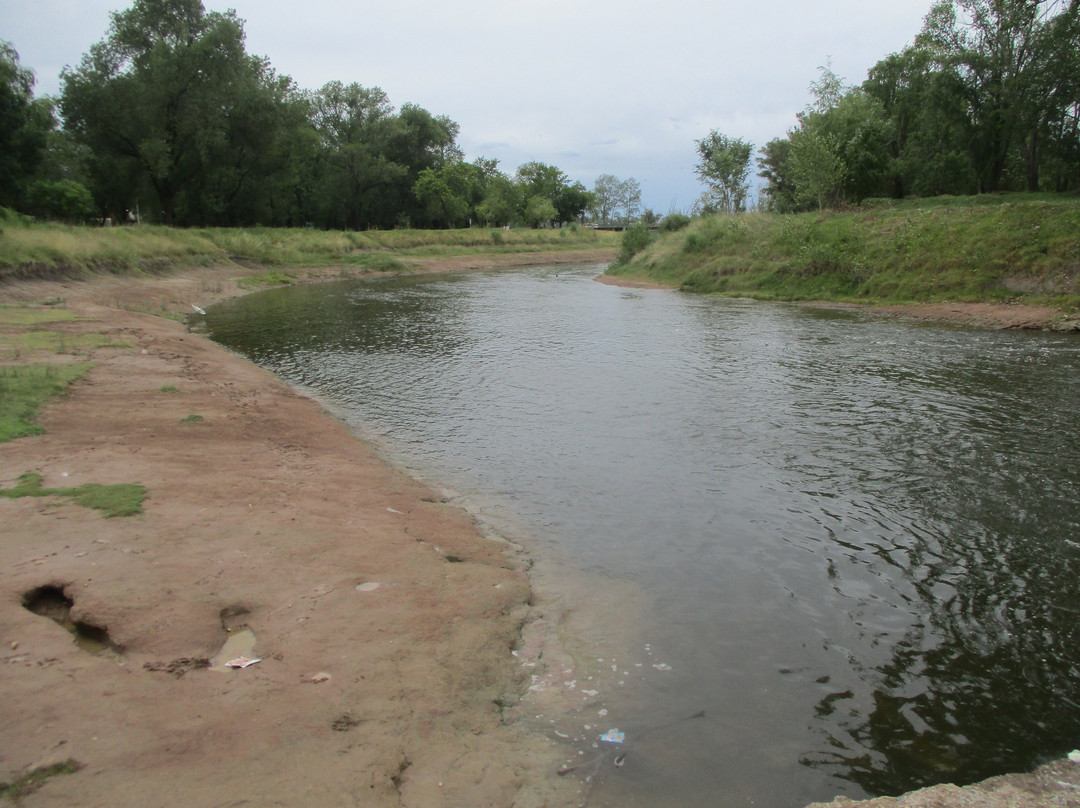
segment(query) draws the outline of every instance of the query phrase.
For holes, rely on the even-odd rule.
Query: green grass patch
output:
[[[0,798],[7,798],[16,803],[38,789],[48,780],[54,777],[73,774],[83,768],[82,764],[73,759],[33,769],[10,782],[0,782]]]
[[[80,334],[74,335],[42,330],[43,331],[30,331],[19,334],[0,335],[0,339],[26,350],[44,350],[59,354],[72,353],[107,347],[120,349],[133,347],[126,341],[114,341],[109,337],[99,334]]]
[[[170,394],[179,392],[179,388],[175,385],[167,384],[159,387],[159,392],[166,393]]]
[[[114,517],[134,515],[142,512],[142,503],[147,493],[145,487],[135,484],[120,484],[108,485],[89,483],[70,488],[43,488],[41,475],[33,472],[28,472],[20,475],[15,486],[9,489],[0,489],[0,496],[9,498],[57,496],[71,497],[76,504],[101,511],[107,517]]]
[[[288,285],[294,283],[294,278],[288,275],[278,272],[272,272],[259,275],[244,277],[237,282],[240,287],[249,289],[274,286]]]
[[[51,397],[64,393],[69,385],[88,371],[91,366],[88,362],[60,365],[28,365],[0,367],[0,443],[19,437],[40,434],[44,429],[33,421],[41,408]]]
[[[75,313],[63,308],[48,307],[0,305],[0,326],[33,326],[42,324],[81,319]]]
[[[753,214],[699,218],[679,232],[667,233],[624,266],[610,269],[611,274],[657,281],[693,291],[776,300],[825,300],[898,303],[943,301],[990,302],[1015,301],[1058,307],[1070,312],[1080,309],[1080,198],[1039,195],[1011,195],[898,201],[875,200],[855,211],[790,215]]]
[[[181,423],[197,423],[202,422],[205,420],[203,416],[199,414],[190,414],[181,419]]]

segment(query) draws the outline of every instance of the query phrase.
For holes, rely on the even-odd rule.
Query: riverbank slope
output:
[[[91,371],[42,412],[42,435],[19,438],[0,446],[0,488],[10,488],[27,472],[40,474],[45,487],[138,483],[148,489],[142,515],[108,518],[66,496],[1,498],[0,685],[6,706],[0,732],[0,781],[27,806],[186,804],[200,805],[551,806],[578,804],[580,783],[553,775],[562,763],[556,747],[503,717],[527,686],[521,659],[513,657],[523,625],[535,615],[525,561],[512,548],[484,537],[469,516],[381,460],[318,404],[173,319],[242,290],[243,279],[259,272],[228,264],[137,278],[99,274],[79,281],[20,281],[0,286],[0,357],[6,373],[26,364],[91,361]],[[245,668],[206,669],[228,639],[243,640],[245,627],[254,633],[255,646],[226,654],[262,660]],[[55,620],[68,619],[114,649],[93,655]]]
[[[698,218],[681,230],[663,234],[626,262],[607,270],[611,277],[662,284],[690,291],[772,300],[871,305],[888,312],[930,320],[969,322],[977,325],[1078,330],[1080,322],[1080,198],[1013,195],[902,201],[880,200],[857,210],[790,215],[748,214]]]

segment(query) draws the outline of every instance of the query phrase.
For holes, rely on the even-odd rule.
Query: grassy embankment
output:
[[[811,300],[887,304],[935,302],[1015,302],[1051,306],[1073,314],[1080,309],[1080,198],[1017,195],[899,201],[875,200],[855,211],[785,215],[753,214],[696,219],[684,230],[664,234],[625,265],[609,269],[609,274],[671,285],[685,290],[770,300]]]
[[[174,266],[211,265],[230,260],[267,268],[265,283],[289,283],[295,276],[294,267],[347,266],[362,272],[406,270],[411,259],[550,252],[612,248],[616,245],[616,234],[570,227],[557,230],[510,230],[479,228],[449,231],[406,230],[347,232],[306,229],[180,229],[156,226],[104,228],[28,223],[17,216],[0,214],[0,281],[22,277],[38,277],[99,272],[124,273],[158,271]]]

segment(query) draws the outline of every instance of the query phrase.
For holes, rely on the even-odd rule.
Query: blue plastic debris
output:
[[[606,742],[620,744],[624,742],[625,738],[625,733],[614,728],[601,735],[600,740]]]

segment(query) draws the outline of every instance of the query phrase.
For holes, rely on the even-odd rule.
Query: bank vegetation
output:
[[[664,284],[690,291],[784,301],[811,300],[885,304],[939,302],[1021,303],[1054,307],[1071,314],[1080,310],[1080,196],[1018,194],[935,198],[924,200],[868,200],[856,209],[789,214],[761,213],[726,214],[698,217],[682,227],[651,233],[641,228],[625,232],[621,257],[608,271],[612,275]]]
[[[349,266],[361,272],[406,270],[411,260],[466,255],[491,255],[615,250],[618,234],[570,225],[553,229],[468,228],[447,230],[328,231],[304,228],[182,228],[154,225],[137,225],[111,228],[38,222],[0,208],[0,281],[32,277],[80,276],[97,272],[124,273],[152,272],[180,266],[207,265],[228,261],[268,268],[287,283],[292,267]]]

